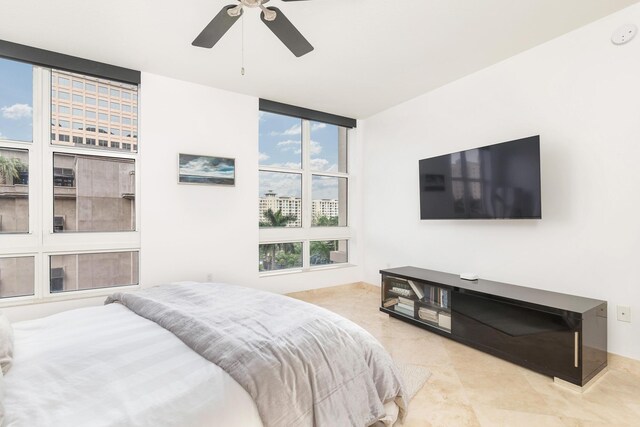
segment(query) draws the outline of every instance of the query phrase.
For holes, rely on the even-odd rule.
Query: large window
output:
[[[348,260],[348,242],[350,235],[348,216],[348,129],[337,125],[262,111],[260,112],[258,221],[260,229],[258,270],[264,273],[281,270],[304,270],[334,264],[346,264]]]
[[[0,58],[0,306],[28,302],[48,301],[63,298],[100,295],[100,288],[138,285],[140,239],[136,201],[139,185],[137,178],[137,137],[138,87],[133,85]],[[99,106],[96,99],[107,101],[106,108]],[[100,110],[107,118],[98,116]]]

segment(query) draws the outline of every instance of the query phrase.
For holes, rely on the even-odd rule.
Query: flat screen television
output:
[[[435,219],[541,219],[540,143],[538,136],[530,137],[425,159],[419,161],[420,187],[420,214],[422,220]]]

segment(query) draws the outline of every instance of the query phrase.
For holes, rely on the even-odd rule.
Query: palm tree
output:
[[[17,158],[8,158],[0,155],[0,183],[5,184],[12,183],[12,181],[20,178],[20,172],[25,169],[25,165]]]
[[[291,222],[297,220],[296,215],[283,215],[281,208],[275,212],[270,208],[263,213],[266,221],[258,223],[260,227],[285,227]],[[276,252],[277,244],[270,244],[271,254],[267,263],[270,267],[265,269],[271,270],[275,264],[276,260]],[[292,249],[293,245],[289,243],[285,243],[282,248],[286,251]]]
[[[260,227],[284,227],[293,221],[297,220],[297,217],[294,215],[283,215],[281,209],[280,209],[274,213],[270,207],[264,214],[266,221],[260,223]]]

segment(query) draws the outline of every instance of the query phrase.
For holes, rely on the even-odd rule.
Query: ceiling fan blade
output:
[[[267,9],[277,12],[275,20],[271,21],[266,20],[264,12],[261,13],[261,19],[265,24],[286,46],[296,57],[300,57],[314,50],[313,47],[278,8],[274,7],[268,7]]]
[[[208,48],[212,48],[224,35],[239,18],[242,14],[242,10],[238,16],[230,16],[227,11],[237,6],[238,5],[229,5],[222,8],[222,9],[202,31],[192,43],[193,46]]]

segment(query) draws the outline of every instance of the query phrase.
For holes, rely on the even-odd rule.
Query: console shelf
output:
[[[380,310],[392,316],[546,375],[558,378],[582,387],[607,366],[607,303],[603,301],[485,280],[470,281],[462,280],[456,275],[413,267],[402,267],[382,270],[382,297]]]

